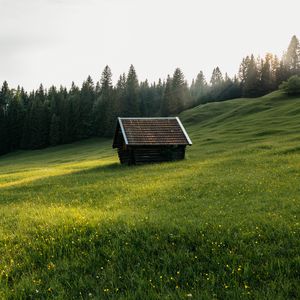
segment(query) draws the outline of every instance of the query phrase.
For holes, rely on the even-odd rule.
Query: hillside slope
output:
[[[187,149],[187,159],[179,162],[132,167],[122,166],[118,163],[116,154],[111,148],[111,141],[98,139],[37,151],[19,152],[0,157],[0,299],[50,298],[71,299],[218,299],[250,297],[267,299],[282,298],[299,298],[300,258],[300,99],[288,98],[277,92],[258,99],[241,99],[203,105],[187,111],[180,116],[193,142],[193,146]]]

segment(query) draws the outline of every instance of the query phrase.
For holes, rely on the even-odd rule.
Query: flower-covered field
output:
[[[32,152],[19,152],[0,157],[0,299],[237,299],[300,299],[300,99],[285,97],[278,92],[265,97],[251,100],[243,99],[203,105],[185,112],[180,116],[194,144],[187,151],[186,161],[132,167],[120,166],[108,140],[94,140]]]

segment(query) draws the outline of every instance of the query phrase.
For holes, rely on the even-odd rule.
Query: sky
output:
[[[180,67],[189,83],[202,70],[209,81],[214,66],[219,66],[222,72],[227,72],[231,76],[236,74],[242,58],[251,53],[263,56],[269,51],[280,56],[287,48],[292,36],[296,35],[300,39],[300,23],[299,18],[300,4],[298,0],[135,0],[0,0],[0,82],[7,80],[10,87],[23,86],[26,90],[37,89],[41,82],[46,87],[63,85],[69,87],[73,81],[79,86],[90,74],[94,81],[98,81],[105,66],[109,65],[112,69],[114,84],[123,72],[127,73],[130,65],[134,65],[140,81],[147,79],[151,82],[166,78],[168,74],[172,74],[176,67]]]

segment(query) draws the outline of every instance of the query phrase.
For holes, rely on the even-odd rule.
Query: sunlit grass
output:
[[[181,298],[206,299],[242,298],[283,299],[300,297],[299,279],[300,275],[300,196],[299,175],[300,165],[300,99],[284,99],[281,94],[275,93],[261,99],[247,100],[243,99],[205,105],[183,113],[181,117],[194,143],[192,147],[187,149],[187,159],[179,162],[130,167],[120,165],[108,140],[94,140],[38,151],[14,153],[0,158],[0,299],[43,299],[47,298],[76,299],[173,299]]]

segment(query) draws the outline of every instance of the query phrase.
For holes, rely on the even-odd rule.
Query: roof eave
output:
[[[143,143],[129,143],[128,146],[186,146],[191,144],[185,143],[173,143],[175,144],[167,143],[163,143],[155,144],[151,143],[147,144]]]
[[[182,130],[184,134],[186,139],[187,139],[188,145],[192,145],[192,142],[187,133],[179,118],[177,116],[176,119],[181,128],[181,130]]]
[[[128,140],[125,132],[124,127],[122,123],[122,118],[118,117],[118,121],[120,126],[123,137],[126,145],[128,145]]]

